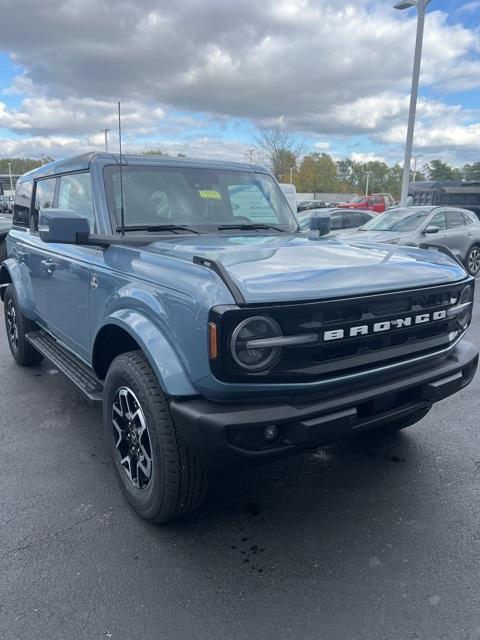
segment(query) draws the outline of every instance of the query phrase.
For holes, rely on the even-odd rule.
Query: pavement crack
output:
[[[94,519],[99,516],[106,515],[103,513],[95,513],[82,519],[78,520],[69,526],[64,528],[53,531],[42,537],[34,539],[25,544],[21,544],[5,553],[4,555],[0,556],[0,559],[4,559],[10,555],[23,551],[40,544],[46,541],[54,538],[62,534],[72,531],[81,525]]]

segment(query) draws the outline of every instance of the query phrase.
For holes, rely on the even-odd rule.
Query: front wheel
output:
[[[473,276],[477,276],[480,271],[480,246],[474,245],[469,251],[466,256],[465,263],[468,273]]]
[[[138,514],[145,519],[159,523],[164,523],[197,508],[203,500],[207,485],[206,471],[184,442],[173,421],[167,400],[160,387],[157,378],[144,355],[139,350],[120,355],[113,362],[108,371],[105,383],[103,416],[105,441],[126,498]]]
[[[18,364],[22,366],[31,366],[37,364],[42,361],[43,356],[36,351],[26,338],[26,334],[38,330],[38,326],[23,315],[17,302],[13,285],[9,284],[6,289],[4,297],[4,313],[8,344],[13,357]]]

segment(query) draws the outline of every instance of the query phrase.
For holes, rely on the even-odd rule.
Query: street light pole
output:
[[[369,171],[367,171],[366,191],[366,195],[368,198],[369,192],[369,181],[371,172]]]
[[[249,153],[249,162],[252,163],[253,152],[254,154],[256,150],[257,149],[246,149],[246,152]]]
[[[12,193],[13,191],[13,182],[12,177],[11,164],[9,161],[8,165],[9,171],[10,185],[10,189]]]
[[[415,182],[416,180],[417,166],[417,162],[418,158],[424,157],[423,156],[422,154],[418,154],[412,157],[414,158],[413,177],[412,182]]]
[[[290,184],[294,183],[293,182],[293,170],[297,167],[291,167],[290,170]]]
[[[108,131],[109,133],[110,129],[106,128],[104,129],[103,129],[105,141],[105,152],[108,153]]]
[[[398,3],[394,8],[400,10],[404,10],[416,6],[418,14],[416,40],[413,71],[408,124],[404,163],[404,167],[400,205],[405,206],[407,201],[410,176],[410,166],[412,153],[416,111],[417,104],[423,39],[426,8],[431,0],[411,0]]]

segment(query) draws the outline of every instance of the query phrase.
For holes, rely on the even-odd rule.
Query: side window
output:
[[[91,188],[90,177],[90,173],[79,173],[77,174],[65,175],[60,178],[58,201],[58,208],[63,209],[69,209],[78,213],[89,219],[91,232],[95,232],[95,221]]]
[[[467,225],[471,225],[475,223],[475,221],[471,216],[464,212],[462,212],[462,214],[465,220],[465,224]]]
[[[38,216],[41,209],[52,208],[54,203],[55,190],[56,182],[56,178],[51,178],[47,179],[36,181],[35,194],[35,199],[32,214],[32,219],[30,226],[32,231],[37,231],[38,227]]]
[[[361,214],[358,214],[361,218],[360,226],[367,223],[371,218],[372,217],[364,213]]]
[[[452,210],[454,211],[447,211],[446,214],[448,228],[451,229],[465,226],[465,220],[463,214],[459,211]]]
[[[440,213],[435,214],[431,220],[429,221],[428,226],[435,226],[439,228],[440,230],[444,230],[448,227],[446,227],[446,223],[445,214],[442,212],[438,212]]]
[[[342,218],[340,214],[333,214],[331,217],[331,230],[338,230],[342,228]]]
[[[26,180],[17,184],[14,203],[14,207],[13,224],[18,226],[27,227],[29,226],[29,218],[31,206],[32,193],[33,189],[33,184],[32,180]]]
[[[365,216],[362,213],[352,212],[351,213],[347,213],[343,215],[343,228],[355,228],[361,225]]]

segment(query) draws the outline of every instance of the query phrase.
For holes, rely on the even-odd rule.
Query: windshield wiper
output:
[[[191,233],[199,235],[200,232],[189,227],[184,225],[166,224],[159,224],[157,225],[137,225],[125,226],[124,229],[126,231],[144,231],[148,232],[163,231],[187,231]],[[122,233],[122,227],[117,227],[117,233]]]
[[[218,230],[228,230],[232,229],[232,230],[236,229],[243,230],[267,230],[271,229],[282,232],[285,232],[285,230],[279,227],[273,225],[258,223],[259,224],[253,223],[245,223],[243,224],[226,224],[218,226]]]

